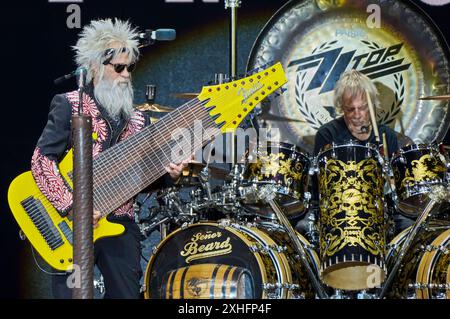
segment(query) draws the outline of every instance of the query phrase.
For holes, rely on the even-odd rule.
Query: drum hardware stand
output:
[[[319,281],[316,277],[311,267],[311,263],[304,249],[302,244],[296,235],[295,231],[292,227],[289,221],[282,212],[282,208],[278,204],[275,199],[275,193],[271,186],[261,188],[260,198],[265,201],[270,205],[272,209],[275,213],[281,224],[285,229],[290,238],[293,242],[296,249],[300,257],[300,263],[304,266],[309,277],[316,292],[320,299],[327,299],[328,297],[324,289]]]
[[[225,9],[230,8],[231,15],[230,20],[230,76],[233,81],[236,77],[237,63],[236,59],[237,47],[236,34],[237,12],[237,8],[239,8],[241,4],[241,0],[225,0]]]
[[[413,225],[411,230],[407,236],[405,241],[399,252],[397,254],[397,259],[388,276],[385,282],[379,297],[381,299],[383,299],[387,291],[390,287],[394,278],[397,273],[405,255],[406,255],[407,250],[411,247],[413,240],[418,233],[420,229],[431,215],[430,213],[436,204],[440,203],[449,198],[449,190],[438,186],[433,188],[429,195],[430,200],[424,209],[421,214]]]
[[[161,241],[165,239],[167,237],[168,233],[168,225],[166,223],[162,223],[161,225],[160,223],[160,235]]]
[[[139,227],[142,234],[147,237],[150,232],[155,228],[160,225],[169,221],[171,219],[168,217],[166,217],[160,220],[160,221],[149,224],[150,223],[144,223],[142,227],[140,224],[140,227]]]

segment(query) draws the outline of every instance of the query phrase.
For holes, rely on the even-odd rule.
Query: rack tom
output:
[[[396,189],[397,199],[397,205],[400,212],[406,216],[411,217],[417,217],[421,210],[425,205],[428,198],[427,195],[432,191],[432,187],[439,185],[446,187],[448,183],[447,178],[447,170],[445,157],[439,151],[438,147],[434,145],[416,144],[403,147],[399,151],[395,153],[391,161],[391,165],[393,172]]]

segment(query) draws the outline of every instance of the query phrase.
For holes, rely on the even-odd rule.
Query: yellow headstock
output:
[[[209,111],[210,115],[215,118],[215,122],[221,129],[223,133],[231,130],[235,130],[246,116],[254,109],[254,107],[268,96],[287,82],[287,80],[283,69],[280,62],[260,72],[242,79],[220,85],[204,86],[198,98],[200,101],[210,99],[205,106]]]

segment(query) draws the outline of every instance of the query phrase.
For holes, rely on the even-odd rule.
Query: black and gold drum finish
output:
[[[244,185],[252,185],[257,188],[262,185],[273,185],[279,202],[283,206],[290,207],[295,207],[295,209],[284,209],[289,217],[293,217],[300,216],[305,210],[304,205],[305,193],[307,188],[310,165],[310,160],[308,156],[303,153],[299,147],[291,144],[280,142],[267,141],[267,145],[258,148],[254,155],[248,157],[248,162],[243,172]],[[252,204],[250,199],[246,204]]]
[[[411,299],[450,299],[450,221],[437,220],[433,220],[416,235],[411,246],[408,250],[394,279],[390,291],[387,295],[388,298]],[[406,229],[394,238],[389,245],[389,249],[387,257],[387,262],[388,270],[392,268],[398,257],[398,253],[405,241],[408,234],[412,227]]]
[[[382,172],[382,159],[376,147],[370,144],[361,145],[354,142],[342,145],[332,145],[327,147],[319,153],[317,160],[320,202],[320,242],[321,276],[324,283],[336,289],[351,290],[369,289],[372,282],[369,277],[375,273],[379,274],[379,281],[383,282],[385,278],[385,223],[383,203],[383,190],[384,184]]]
[[[393,171],[397,197],[397,204],[399,212],[409,217],[417,217],[427,202],[428,198],[427,194],[431,193],[431,187],[438,185],[447,186],[447,170],[445,157],[440,153],[439,148],[435,145],[416,144],[403,147],[399,151],[395,153],[391,161],[391,166]]]
[[[270,224],[235,224],[227,220],[217,222],[206,222],[194,224],[174,231],[157,246],[148,264],[145,276],[145,297],[155,299],[163,298],[172,299],[238,299],[265,298],[314,298],[315,294],[305,271],[295,257],[294,249],[290,243],[288,235],[283,232],[278,225]],[[309,257],[312,261],[313,268],[318,269],[318,258],[314,251],[308,250]],[[309,246],[307,240],[298,235],[304,245]]]

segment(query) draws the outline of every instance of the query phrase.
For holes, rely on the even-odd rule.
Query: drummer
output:
[[[366,91],[368,92],[375,109],[379,108],[380,102],[378,96],[378,92],[374,84],[368,77],[356,70],[350,70],[343,73],[335,86],[334,95],[334,103],[337,113],[342,115],[319,128],[315,138],[314,154],[317,155],[322,148],[328,144],[334,143],[339,144],[347,143],[351,140],[363,143],[376,143],[374,132],[370,119],[369,107],[366,97]],[[390,128],[384,125],[379,124],[378,126],[381,139],[383,133],[386,133],[387,144],[390,155],[398,149],[398,144],[395,132]]]
[[[365,75],[356,70],[350,70],[343,73],[336,84],[334,92],[334,103],[337,113],[343,115],[325,124],[319,128],[315,138],[314,154],[317,155],[326,146],[333,143],[338,144],[343,144],[347,143],[351,140],[357,143],[363,144],[368,143],[376,144],[376,140],[370,118],[369,106],[366,97],[366,91],[369,93],[376,112],[380,105],[377,89],[371,80]],[[378,124],[379,133],[381,138],[385,132],[389,155],[391,155],[398,150],[398,145],[397,136],[394,130],[382,124]],[[395,233],[399,232],[412,224],[414,220],[404,217],[395,211],[393,218],[395,225]],[[317,214],[318,210],[318,193],[316,176],[313,177],[312,184],[312,204],[309,214]],[[305,226],[305,221],[309,218],[304,218],[304,220],[299,222],[297,228],[301,233]]]

